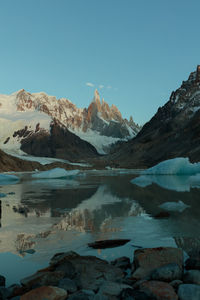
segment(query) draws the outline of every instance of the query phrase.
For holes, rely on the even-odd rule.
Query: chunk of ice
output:
[[[0,174],[0,185],[6,185],[15,183],[19,181],[19,178],[17,176],[13,175],[4,174]]]
[[[187,208],[191,206],[187,205],[181,201],[177,201],[179,202],[166,202],[160,205],[159,207],[165,210],[170,211],[177,211],[181,212]]]
[[[55,168],[53,169],[36,173],[32,175],[33,178],[37,178],[37,179],[41,178],[45,179],[60,178],[74,177],[75,176],[79,173],[79,170],[70,170],[68,171],[64,169],[60,168]]]
[[[158,164],[153,167],[146,170],[142,171],[142,174],[146,174],[146,175],[150,174],[159,175],[194,175],[198,173],[200,173],[200,163],[190,163],[189,158],[176,158],[168,160],[162,162]]]

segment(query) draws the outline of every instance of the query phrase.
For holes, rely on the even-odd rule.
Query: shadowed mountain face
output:
[[[200,66],[198,66],[196,71],[191,73],[187,81],[183,81],[181,87],[171,94],[169,101],[164,106],[160,108],[151,120],[147,123],[144,126],[136,137],[126,143],[121,144],[114,154],[112,154],[111,159],[115,161],[115,165],[132,168],[143,168],[150,167],[164,160],[177,157],[189,157],[192,163],[200,160]]]
[[[98,156],[96,149],[90,144],[88,142],[84,141],[77,136],[72,133],[67,129],[62,127],[56,122],[51,124],[50,134],[42,131],[38,133],[34,133],[29,137],[22,139],[21,144],[21,150],[31,155],[40,156],[52,157],[66,159],[72,161],[76,161],[89,158],[96,157]]]

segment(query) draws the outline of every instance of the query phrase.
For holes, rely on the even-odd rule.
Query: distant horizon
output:
[[[168,101],[172,91],[180,87],[182,81],[187,79],[190,73],[194,71],[199,63],[199,54],[200,42],[198,38],[199,32],[199,21],[200,1],[194,0],[189,2],[185,0],[167,1],[154,0],[150,1],[143,0],[139,1],[135,0],[101,0],[60,0],[56,2],[52,0],[34,0],[0,1],[1,6],[0,15],[0,39],[1,43],[0,56],[0,67],[1,94],[10,94],[23,88],[31,93],[43,91],[49,95],[53,95],[57,98],[65,97],[71,101],[78,107],[87,107],[93,96],[93,91],[96,87],[101,95],[109,105],[113,104],[117,106],[124,118],[133,117],[134,122],[143,125],[153,117],[159,107],[164,105]]]

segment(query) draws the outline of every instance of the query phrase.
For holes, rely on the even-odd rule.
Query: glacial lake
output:
[[[95,255],[103,259],[112,260],[120,256],[129,256],[132,260],[134,251],[140,247],[148,247],[165,246],[182,247],[187,253],[191,248],[200,247],[200,188],[190,185],[187,176],[154,176],[148,177],[148,185],[142,178],[139,185],[131,183],[132,179],[138,176],[138,171],[118,171],[109,170],[105,171],[83,171],[76,177],[65,179],[31,179],[30,173],[21,173],[19,183],[0,186],[1,221],[0,236],[0,263],[1,267],[0,274],[6,277],[8,286],[12,284],[42,268],[47,266],[50,259],[55,253],[73,250],[82,255]],[[113,239],[117,238],[131,239],[131,241],[123,246],[110,249],[97,250],[89,248],[87,244],[96,240]],[[155,216],[164,211],[169,211],[169,216],[165,218],[156,218]],[[32,254],[25,250],[35,249]]]

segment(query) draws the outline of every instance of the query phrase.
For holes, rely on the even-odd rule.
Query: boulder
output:
[[[140,286],[140,290],[144,292],[146,295],[152,299],[159,300],[178,300],[178,297],[174,290],[172,286],[165,282],[157,281],[145,281],[147,282],[143,282]]]
[[[183,277],[183,282],[186,283],[191,283],[200,285],[200,270],[190,270],[186,272]]]
[[[152,280],[166,281],[168,282],[179,279],[182,279],[182,270],[179,265],[175,263],[171,263],[171,264],[164,265],[152,271],[151,275],[150,275]]]
[[[0,275],[0,286],[4,286],[5,288],[6,278],[4,276]]]
[[[68,278],[64,278],[60,280],[58,287],[59,287],[69,292],[70,293],[75,293],[77,291],[77,287],[76,283],[72,280]]]
[[[28,288],[39,287],[39,286],[50,285],[58,285],[60,280],[65,276],[64,272],[60,271],[56,271],[52,272],[38,272],[34,274],[31,276],[25,278],[20,281],[22,285]]]
[[[116,297],[120,295],[123,290],[128,289],[132,289],[132,287],[128,285],[110,281],[105,281],[101,287],[100,288],[98,292],[100,294],[104,296],[116,296]]]
[[[196,258],[188,258],[185,263],[185,269],[188,270],[200,270],[200,258],[198,257]]]
[[[137,249],[134,254],[134,264],[135,270],[133,274],[132,275],[134,279],[138,280],[150,275],[154,269],[158,268],[165,265],[173,263],[177,264],[179,266],[181,273],[183,269],[183,252],[182,250],[178,248],[166,247],[160,247],[158,248],[149,248]]]
[[[121,269],[125,270],[129,268],[131,268],[130,259],[127,257],[122,257],[118,258],[111,262],[111,264]]]
[[[180,300],[199,300],[200,298],[200,286],[195,284],[181,284],[179,287],[178,291],[178,295]]]
[[[70,264],[71,272],[73,271],[73,276],[69,277],[68,275],[67,277],[74,280],[80,289],[93,290],[97,290],[101,286],[104,281],[122,281],[124,275],[121,269],[109,264],[108,262],[98,258],[94,256],[81,256],[74,252],[69,252],[65,253],[61,253],[56,255],[52,258],[50,263],[52,267],[56,270],[61,270],[66,273],[69,270],[68,267]]]
[[[64,290],[57,287],[51,286],[41,286],[41,287],[34,289],[30,291],[22,296],[21,296],[20,300],[45,300],[65,300],[67,297],[67,292]]]

